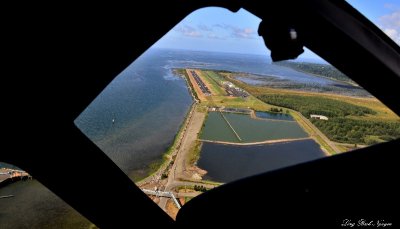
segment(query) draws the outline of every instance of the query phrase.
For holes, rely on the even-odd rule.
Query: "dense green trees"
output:
[[[259,95],[258,98],[267,103],[278,106],[286,107],[301,112],[306,118],[310,118],[310,114],[324,115],[328,117],[328,121],[324,120],[310,119],[312,123],[332,140],[335,141],[347,143],[367,144],[368,145],[400,138],[400,122],[392,121],[371,121],[366,118],[359,119],[355,119],[347,116],[357,117],[358,116],[362,117],[368,114],[374,115],[376,112],[369,108],[355,105],[342,101],[322,97],[312,96],[284,95],[285,94],[273,94],[269,95]]]
[[[400,138],[400,122],[390,121],[392,122],[384,121],[356,120],[348,118],[333,118],[328,121],[313,119],[311,119],[312,123],[323,132],[332,140],[340,142],[351,143],[359,143],[368,145],[378,143],[384,141],[388,141]]]
[[[310,114],[324,115],[330,118],[333,117],[342,117],[350,115],[357,116],[362,116],[368,114],[376,114],[376,112],[368,108],[351,104],[346,102],[321,97],[313,96],[302,96],[292,95],[275,94],[271,95],[259,95],[258,98],[263,101],[269,104],[280,106],[296,110],[302,113],[306,118],[310,117]]]

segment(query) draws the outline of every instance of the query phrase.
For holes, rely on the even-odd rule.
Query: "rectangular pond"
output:
[[[281,120],[280,117],[273,119],[274,116],[270,116],[269,119],[253,119],[249,115],[230,113],[209,112],[207,119],[200,138],[204,140],[215,141],[243,143],[260,142],[269,140],[288,139],[305,138],[309,135],[301,128],[297,122],[293,121]],[[236,134],[240,137],[241,141],[237,138]]]
[[[271,119],[279,120],[294,121],[293,117],[291,115],[282,113],[278,113],[264,112],[257,112],[259,111],[255,112],[255,113],[258,118]]]
[[[203,179],[226,183],[249,176],[297,164],[324,157],[325,155],[318,144],[312,139],[281,143],[245,146],[239,146],[209,143],[203,143],[199,160],[196,165],[209,172],[203,177]]]

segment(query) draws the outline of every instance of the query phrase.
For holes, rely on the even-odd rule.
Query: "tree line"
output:
[[[310,117],[311,114],[323,115],[329,117],[343,117],[351,115],[356,116],[363,116],[369,114],[375,115],[377,113],[369,108],[355,105],[342,101],[322,97],[312,96],[300,96],[294,95],[272,94],[265,95],[256,96],[261,100],[269,104],[288,108],[299,111],[301,113],[306,117]]]
[[[369,108],[352,104],[342,101],[322,97],[312,96],[284,95],[282,94],[269,94],[265,95],[260,95],[257,97],[268,104],[289,108],[300,112],[304,116],[309,118],[311,114],[323,115],[328,117],[329,121],[314,119],[309,120],[330,139],[334,141],[346,143],[359,144],[365,144],[369,145],[385,141],[388,141],[400,138],[400,122],[396,121],[380,121],[364,119],[355,119],[350,117],[361,117],[367,115],[376,115],[375,111]]]
[[[400,122],[392,121],[391,122],[387,121],[358,120],[346,118],[333,118],[328,121],[313,119],[310,120],[316,127],[326,134],[328,138],[335,141],[347,143],[354,143],[365,144],[369,145],[378,143],[383,141],[387,141],[394,140],[400,138]]]

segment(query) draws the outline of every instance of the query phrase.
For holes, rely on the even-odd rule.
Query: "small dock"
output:
[[[11,182],[19,180],[32,179],[32,178],[27,172],[20,170],[5,168],[0,168],[0,186],[5,183]]]

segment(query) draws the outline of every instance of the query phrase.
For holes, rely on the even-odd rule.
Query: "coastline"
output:
[[[190,94],[193,100],[193,101],[188,110],[183,121],[179,127],[172,143],[169,147],[167,151],[162,154],[162,161],[156,170],[151,172],[149,175],[135,182],[136,186],[141,186],[154,181],[161,180],[162,176],[172,167],[173,162],[176,155],[182,142],[184,134],[187,130],[189,122],[194,112],[197,107],[198,101],[197,96],[193,92],[192,86],[185,75],[180,75],[185,73],[179,73],[176,69],[172,69],[174,74],[178,77],[183,78],[186,82],[187,87]]]
[[[193,99],[192,104],[186,115],[184,120],[179,128],[171,145],[161,158],[162,162],[158,165],[157,163],[158,168],[153,171],[147,176],[136,182],[136,185],[141,186],[151,183],[156,183],[168,177],[171,173],[176,173],[174,165],[177,159],[176,155],[177,155],[187,131],[193,115],[199,107],[200,99],[190,79],[186,69],[172,69],[175,76],[183,78],[186,82],[188,91]],[[327,156],[338,153],[337,149],[326,141],[325,136],[321,137],[315,132],[314,128],[309,127],[300,117],[295,118],[297,113],[290,109],[290,114],[294,119],[293,121],[285,120],[280,120],[278,121],[296,122],[310,135],[307,138],[291,139],[267,140],[262,142],[250,143],[242,143],[216,142],[218,143],[232,145],[246,145],[269,144],[309,139],[314,139],[320,146],[322,150]],[[179,164],[183,163],[186,165],[179,165],[178,174],[183,175],[187,169],[197,171],[196,163],[193,164],[189,162],[188,167],[186,169],[187,159],[183,159]],[[251,118],[260,119],[255,114],[253,110],[250,114]],[[206,142],[211,142],[203,139],[198,139],[199,143]],[[185,175],[179,178],[191,179]],[[190,153],[191,153],[192,149],[184,149]]]
[[[9,168],[0,168],[0,188],[4,187],[10,184],[21,180],[25,180],[32,179],[32,177],[26,172],[22,170],[13,169]]]
[[[193,114],[194,109],[196,108],[196,104],[192,103],[186,115],[184,120],[179,128],[171,145],[167,151],[163,153],[162,158],[162,162],[159,167],[159,168],[142,179],[134,183],[138,186],[140,186],[148,183],[153,180],[158,180],[161,178],[165,171],[167,171],[171,165],[171,162],[173,162],[173,157],[177,155],[176,154],[181,144],[184,133],[188,127],[188,124],[190,119]]]

